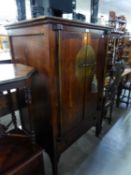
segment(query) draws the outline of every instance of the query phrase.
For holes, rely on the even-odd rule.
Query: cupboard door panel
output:
[[[85,101],[84,106],[85,104],[84,111],[85,118],[87,118],[91,120],[93,120],[95,113],[97,109],[97,106],[99,102],[98,97],[101,96],[97,93],[100,93],[102,86],[102,81],[104,74],[104,62],[105,58],[99,53],[101,53],[101,49],[105,47],[104,46],[102,40],[103,35],[103,31],[95,30],[89,30],[89,33],[87,33],[88,37],[88,42],[87,46],[90,46],[88,50],[87,51],[87,62],[91,62],[92,66],[92,70],[90,74],[90,80],[86,78],[85,79]],[[90,53],[92,49],[92,56]],[[95,116],[98,117],[100,116]]]
[[[41,70],[43,73],[47,74],[50,70],[49,71],[50,67],[49,51],[48,53],[49,47],[49,42],[48,35],[38,34],[34,34],[30,35],[24,35],[14,36],[12,37],[13,53],[14,57],[13,59],[17,62],[24,63],[22,64],[30,65],[36,68],[37,69]]]
[[[97,61],[98,43],[98,38],[96,36],[96,30],[94,34],[91,30],[87,33],[88,39],[87,48],[88,46],[87,53],[86,61],[90,66],[90,75],[89,73],[88,77],[89,78],[85,77],[85,87],[84,92],[85,90],[84,103],[84,114],[85,118],[91,119],[92,121],[94,116],[93,116],[96,111],[97,102],[98,84],[98,79],[96,71]]]
[[[59,79],[60,85],[61,113],[61,130],[62,134],[64,134],[75,127],[77,127],[83,118],[83,114],[84,108],[83,110],[84,104],[84,93],[85,69],[83,65],[83,67],[81,66],[85,63],[86,55],[87,50],[85,45],[86,45],[85,41],[86,33],[72,32],[62,31],[60,35],[60,40],[59,47],[60,45],[59,71],[59,75],[60,75]]]

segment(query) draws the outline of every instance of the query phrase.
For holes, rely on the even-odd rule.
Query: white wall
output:
[[[116,11],[117,16],[121,15],[125,15],[127,18],[127,27],[130,32],[131,32],[131,11],[130,13],[131,7],[131,0],[119,0],[121,1],[113,0],[99,0],[99,12],[98,16],[104,15],[107,20],[108,18],[109,11],[113,10]],[[16,21],[17,19],[17,15],[16,4],[15,0],[0,0],[0,25],[2,22],[9,21]],[[89,22],[90,22],[90,4],[91,0],[76,0],[77,4],[76,7],[76,11],[78,12],[86,15],[86,21]],[[30,0],[24,0],[26,1],[26,5],[27,9],[26,11],[27,15],[27,19],[31,18],[30,4]]]
[[[121,1],[113,0],[99,0],[99,10],[98,17],[102,16],[101,15],[105,17],[106,20],[108,20],[109,11],[115,11],[117,16],[123,15],[126,16],[127,20],[127,27],[128,31],[130,31],[131,33],[131,11],[130,13],[131,9],[131,0],[119,0]],[[91,0],[76,0],[77,4],[77,12],[79,12],[86,15],[86,21],[89,22],[90,22],[90,4]]]
[[[0,0],[0,24],[4,23],[4,24],[8,22],[12,22],[17,21],[17,11],[16,4],[16,0]],[[31,18],[30,1],[30,0],[25,0],[26,4],[26,18],[29,19]]]
[[[16,20],[16,7],[15,0],[0,0],[0,23],[4,23],[10,21],[12,21]]]

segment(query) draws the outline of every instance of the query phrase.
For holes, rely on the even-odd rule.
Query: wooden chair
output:
[[[44,175],[44,169],[43,158],[42,149],[37,145],[32,144],[31,140],[27,137],[23,135],[7,135],[0,138],[0,174],[3,175]]]
[[[121,75],[124,69],[123,64],[119,63],[116,63],[113,67],[110,73],[110,77],[108,85],[104,88],[103,100],[102,111],[102,119],[104,118],[108,119],[108,122],[111,123],[112,119],[112,114],[115,101],[116,97],[119,84],[121,79]],[[107,116],[108,111],[109,111],[109,115]]]

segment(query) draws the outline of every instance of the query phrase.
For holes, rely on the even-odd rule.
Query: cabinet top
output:
[[[111,30],[112,28],[110,27],[98,25],[97,24],[87,23],[81,21],[75,20],[65,19],[58,17],[42,16],[43,17],[39,17],[34,19],[26,20],[19,22],[13,23],[5,26],[7,30],[18,28],[27,27],[29,27],[42,24],[60,24],[77,27],[88,28],[102,30]]]

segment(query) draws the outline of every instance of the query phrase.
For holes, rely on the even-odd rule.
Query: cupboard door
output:
[[[65,133],[70,131],[74,128],[79,126],[80,122],[84,121],[84,112],[85,84],[85,69],[86,61],[87,49],[87,45],[88,37],[86,32],[77,32],[63,31],[59,33],[59,61],[58,59],[59,65],[59,72],[60,104],[60,113],[61,117],[60,118],[61,134],[65,135]]]
[[[85,77],[85,95],[84,102],[85,100],[84,106],[85,104],[84,111],[84,117],[93,122],[96,117],[99,117],[97,111],[97,106],[99,102],[100,93],[102,92],[102,85],[103,83],[105,58],[102,51],[102,48],[105,49],[104,41],[103,37],[104,32],[103,31],[93,30],[89,30],[89,31],[87,34],[88,38],[87,49],[87,54],[86,61],[91,67],[90,75],[87,78],[87,74]],[[92,55],[91,53],[92,51]]]
[[[89,32],[87,34],[88,38],[87,49],[87,55],[86,60],[88,68],[87,66],[85,69],[86,73],[85,80],[85,87],[84,92],[85,90],[84,103],[84,117],[87,118],[89,119],[87,120],[92,120],[93,122],[93,118],[96,112],[97,103],[98,85],[98,80],[96,67],[97,65],[97,60],[98,44],[98,40],[96,30],[93,31],[89,30]],[[89,66],[90,68],[90,72],[88,72]]]

